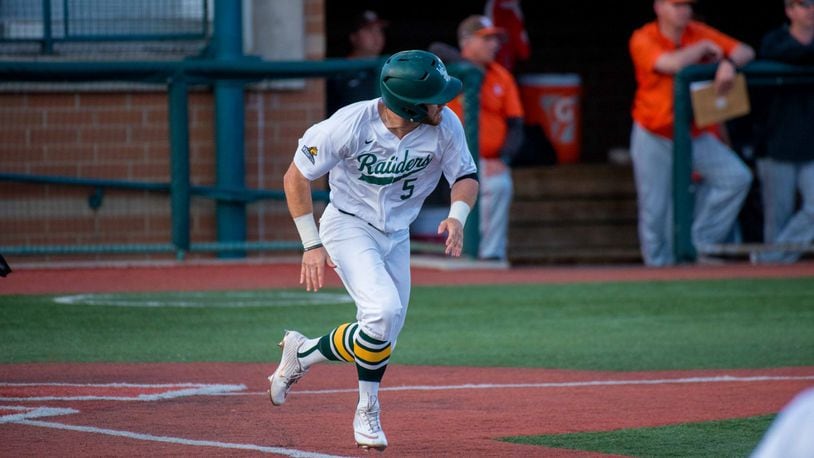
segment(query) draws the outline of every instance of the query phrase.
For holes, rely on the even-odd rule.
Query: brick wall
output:
[[[246,116],[247,186],[254,188],[273,189],[282,189],[282,178],[290,163],[296,150],[298,140],[306,128],[324,118],[324,82],[320,79],[310,79],[305,82],[307,89],[302,92],[283,92],[265,91],[248,93],[246,104]],[[248,227],[250,240],[299,240],[285,204],[281,201],[265,201],[249,206],[250,223]]]
[[[170,165],[167,95],[165,88],[101,91],[97,89],[42,90],[29,88],[0,91],[0,172],[120,180],[168,182]],[[105,191],[101,206],[95,209],[88,204],[92,189],[67,186],[0,183],[0,245],[166,243],[170,242],[170,200],[167,194],[139,191]],[[320,79],[307,79],[303,88],[274,90],[248,87],[245,94],[245,141],[246,185],[253,188],[282,189],[282,174],[289,164],[299,137],[306,128],[324,117],[324,82]],[[210,89],[192,89],[189,100],[191,182],[195,185],[213,185],[215,174],[214,119],[213,96]],[[248,205],[249,240],[296,240],[296,234],[283,202],[264,201]],[[306,55],[308,59],[324,58],[324,23],[323,0],[306,0]],[[192,242],[215,241],[215,203],[208,199],[196,197],[192,199]]]

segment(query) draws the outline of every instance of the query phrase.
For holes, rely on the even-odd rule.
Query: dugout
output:
[[[436,40],[453,43],[456,23],[465,15],[482,11],[483,2],[469,1],[446,6],[419,0],[409,8],[396,4],[331,0],[245,1],[256,9],[239,14],[216,14],[216,10],[236,3],[227,0],[197,1],[204,14],[191,22],[202,35],[159,37],[154,41],[142,33],[117,42],[103,36],[124,27],[102,29],[101,36],[74,36],[56,31],[68,21],[41,21],[39,28],[9,24],[2,14],[16,2],[0,2],[4,85],[0,118],[0,194],[5,229],[0,236],[0,252],[40,256],[42,260],[77,256],[102,259],[176,257],[180,249],[187,256],[221,253],[253,256],[271,250],[297,251],[296,235],[279,197],[280,180],[298,134],[324,116],[324,90],[318,76],[351,68],[352,64],[328,59],[327,64],[287,67],[335,56],[333,47],[342,40],[334,31],[355,6],[375,7],[387,19],[399,18],[388,30],[388,51],[404,47],[423,47]],[[532,170],[522,181],[554,183],[573,172],[589,183],[600,183],[608,149],[627,143],[633,79],[625,44],[632,29],[652,18],[649,1],[594,4],[589,8],[562,2],[524,2],[524,10],[533,47],[532,59],[519,72],[571,72],[581,75],[583,88],[583,159],[589,166],[578,171],[559,169]],[[253,27],[251,33],[235,34],[236,22],[244,25],[263,18],[261,5],[281,4],[294,17],[281,23],[299,25],[297,40],[280,48],[301,53],[301,59],[264,53],[264,59],[237,58],[239,54],[262,54],[257,48],[246,51],[247,41],[256,44],[280,40],[267,34],[279,27]],[[782,22],[782,14],[728,15],[738,4],[728,1],[699,3],[699,11],[714,25],[754,45],[764,31]],[[533,216],[552,213],[536,203],[548,198],[530,191],[525,220],[517,218],[530,240],[554,223]],[[171,154],[185,144],[170,126],[187,115],[189,163],[188,179],[172,180],[172,173],[184,173]],[[595,202],[604,199],[629,211],[629,194],[602,187],[581,200]],[[539,257],[553,247],[517,244],[517,253],[529,254],[529,262],[564,259]],[[215,19],[231,25],[229,41],[214,41]],[[173,211],[173,185],[177,196],[188,192],[189,213]],[[629,213],[612,223],[627,229],[615,238],[631,240]],[[188,111],[171,115],[170,101],[186,98]],[[243,167],[223,171],[219,160],[242,159]],[[582,218],[578,228],[604,230],[596,220]],[[232,105],[231,114],[216,116],[215,104]],[[598,245],[582,244],[594,252],[610,252],[613,245]],[[35,66],[47,69],[48,77],[23,74]],[[245,226],[226,230],[219,221],[245,221]],[[79,60],[96,62],[97,66],[68,69]],[[49,23],[54,28],[48,45],[42,38]],[[212,80],[220,80],[222,99],[214,94]],[[555,195],[560,209],[576,208]],[[560,224],[562,233],[579,234],[574,228]],[[8,40],[12,28],[24,39]],[[554,237],[546,239],[558,247],[567,245]],[[278,67],[268,61],[282,58],[286,64]],[[608,181],[625,180],[625,170]],[[113,70],[125,70],[130,74],[113,76]],[[161,5],[196,3],[159,1]],[[18,0],[17,5],[44,3]],[[232,123],[225,132],[218,127]]]

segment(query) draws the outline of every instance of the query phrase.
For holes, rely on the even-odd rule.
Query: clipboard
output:
[[[712,81],[700,81],[691,83],[690,88],[692,107],[696,126],[701,128],[742,116],[750,113],[750,106],[745,77],[742,73],[737,73],[732,89],[723,95],[717,95]]]

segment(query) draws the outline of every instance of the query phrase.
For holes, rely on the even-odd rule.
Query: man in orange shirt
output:
[[[674,105],[674,75],[691,64],[718,63],[714,84],[720,94],[731,89],[738,68],[755,58],[752,48],[702,23],[692,20],[694,0],[654,0],[655,20],[634,31],[629,43],[637,84],[632,110],[633,124],[631,136],[631,148],[638,198],[640,248],[645,264],[652,266],[674,265],[672,180]],[[751,172],[733,151],[717,138],[718,126],[701,130],[693,127],[692,154],[693,169],[703,177],[696,190],[695,213],[691,232],[694,245],[701,250],[706,246],[723,242],[732,229],[752,180]]]
[[[473,15],[461,22],[458,28],[458,35],[461,57],[485,71],[480,94],[479,130],[480,190],[480,235],[479,258],[505,261],[507,257],[507,241],[509,214],[513,191],[513,186],[509,164],[521,147],[523,139],[523,110],[517,86],[511,73],[495,61],[504,33],[503,29],[495,27],[489,18],[479,15]],[[462,95],[447,104],[463,120]]]

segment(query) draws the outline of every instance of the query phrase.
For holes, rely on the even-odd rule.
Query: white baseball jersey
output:
[[[304,177],[312,181],[329,172],[330,196],[332,204],[341,211],[355,215],[383,232],[390,232],[406,229],[417,216],[425,199],[435,189],[442,172],[451,186],[458,178],[476,173],[476,167],[466,143],[463,127],[454,112],[444,107],[441,123],[437,126],[423,124],[400,139],[386,128],[378,112],[379,98],[352,104],[340,109],[331,117],[309,128],[300,139],[294,162]]]

